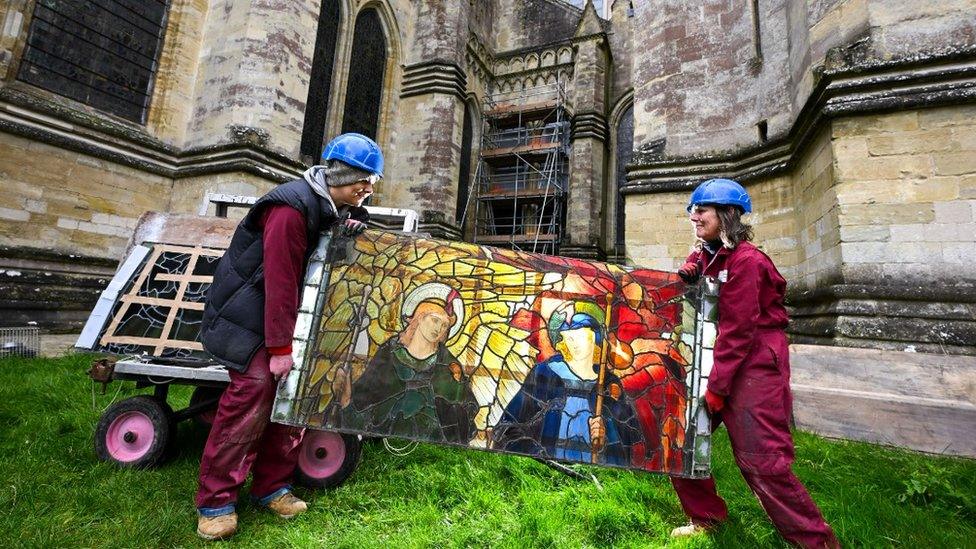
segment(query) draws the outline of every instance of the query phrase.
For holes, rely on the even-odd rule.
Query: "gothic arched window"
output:
[[[456,209],[456,221],[461,224],[462,218],[466,216],[466,209],[470,194],[471,178],[471,163],[473,131],[471,107],[466,105],[464,109],[459,176]]]
[[[340,0],[322,0],[311,70],[300,151],[303,158],[311,157],[311,163],[315,163],[322,151],[324,135],[330,99],[336,47],[341,16]]]
[[[359,13],[356,21],[350,58],[348,81],[343,118],[342,132],[357,132],[376,140],[383,93],[383,87],[387,58],[387,44],[379,14],[376,9],[370,8]]]
[[[624,199],[619,190],[626,181],[626,166],[631,162],[633,154],[633,143],[634,127],[633,106],[631,105],[622,113],[616,132],[616,149],[615,198],[616,202],[615,229],[615,245],[621,250],[624,244],[625,222]]]

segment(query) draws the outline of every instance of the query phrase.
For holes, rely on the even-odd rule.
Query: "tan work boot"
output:
[[[705,526],[693,523],[691,523],[686,525],[674,528],[671,532],[671,537],[687,537],[696,535],[707,532],[709,528]]]
[[[289,491],[282,494],[268,503],[266,507],[275,513],[280,517],[285,519],[289,519],[306,511],[308,507],[307,503],[299,498]]]
[[[198,520],[197,535],[206,540],[219,540],[228,538],[235,534],[237,529],[238,517],[236,513],[231,513],[222,515],[210,517],[199,515]]]

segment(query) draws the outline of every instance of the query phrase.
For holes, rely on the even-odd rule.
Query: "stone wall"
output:
[[[421,214],[425,230],[439,236],[455,235],[454,218],[460,163],[460,146],[466,94],[465,54],[470,35],[469,24],[470,6],[465,2],[440,1],[423,3],[417,6],[416,20],[407,22],[412,30],[405,54],[407,61],[396,109],[397,116],[388,120],[394,136],[389,148],[394,155],[388,165],[386,178],[379,188],[374,204],[415,209]]]
[[[622,97],[629,94],[633,89],[633,30],[632,22],[634,21],[629,9],[629,2],[619,1],[621,2],[613,2],[610,23],[611,31],[608,36],[609,46],[612,53],[611,73],[611,83],[607,106],[612,109]]]
[[[786,196],[794,213],[795,232],[789,235],[782,235],[784,244],[791,245],[796,259],[792,262],[784,262],[787,267],[784,271],[795,290],[812,290],[838,281],[841,275],[840,236],[834,176],[834,153],[828,131],[822,131],[801,160],[791,179],[791,185]],[[765,207],[776,207],[772,204],[761,204]],[[794,267],[791,277],[790,267]]]
[[[637,3],[633,29],[633,42],[642,46],[634,52],[635,124],[635,148],[645,150],[663,144],[663,151],[672,156],[701,155],[752,145],[760,141],[757,125],[765,120],[770,138],[787,132],[793,117],[787,70],[790,45],[788,3],[784,0],[760,3],[761,43],[754,34],[754,22],[750,0],[709,0],[700,4],[674,1]]]
[[[694,231],[687,214],[688,192],[672,192],[650,195],[630,195],[626,201],[627,228],[625,242],[628,253],[627,262],[655,269],[676,270],[692,250],[695,240]],[[755,212],[744,219],[754,227],[756,242],[774,261],[782,272],[792,283],[800,266],[802,254],[794,244],[797,240],[798,210],[793,191],[794,177],[782,176],[752,183],[748,189],[752,198]]]
[[[208,200],[208,195],[213,194],[238,195],[243,196],[259,197],[271,190],[275,184],[271,181],[251,174],[238,172],[228,172],[219,174],[185,178],[174,181],[168,204],[162,211],[177,213],[214,215],[217,207]],[[228,217],[238,217],[245,210],[238,208],[228,208]]]
[[[173,30],[167,33],[159,60],[147,124],[147,131],[161,140],[176,146],[184,146],[194,112],[194,105],[196,98],[196,81],[204,34],[210,9],[209,2],[186,0],[174,0],[168,14],[168,27]]]
[[[298,157],[320,3],[295,0],[174,0],[170,5],[146,124],[134,124],[15,80],[30,22],[32,2],[16,0],[0,3],[4,33],[0,38],[0,145],[3,149],[0,172],[6,190],[0,198],[0,240],[5,256],[20,258],[46,248],[60,270],[105,274],[118,259],[137,217],[145,210],[213,211],[206,203],[208,193],[260,195],[275,184],[296,177],[305,167]],[[571,80],[573,66],[572,39],[582,11],[557,0],[437,1],[419,3],[411,0],[343,0],[325,139],[340,132],[347,89],[356,14],[367,8],[378,10],[388,48],[378,138],[386,157],[386,180],[378,186],[373,205],[415,208],[423,214],[424,229],[442,236],[458,236],[454,211],[460,160],[460,139],[465,108],[496,84],[496,72],[509,87]],[[584,127],[599,129],[608,107],[602,93],[613,69],[602,56],[599,67],[580,67],[600,77],[588,80],[593,113]],[[587,177],[602,177],[603,151],[598,148],[587,153]],[[83,268],[72,257],[83,257],[97,267]],[[21,258],[3,264],[24,266]],[[617,88],[627,85],[618,75]]]
[[[756,243],[770,255],[789,282],[789,299],[794,308],[794,340],[810,342],[842,342],[847,345],[974,354],[970,346],[976,339],[976,274],[964,267],[976,254],[976,153],[974,149],[976,105],[924,109],[837,119],[810,141],[789,172],[746,181],[756,212],[746,218],[755,228]],[[629,195],[627,201],[627,249],[631,261],[651,267],[673,269],[683,260],[693,239],[685,214],[688,191]]]
[[[436,93],[402,99],[403,114],[399,122],[403,125],[398,135],[400,153],[396,164],[392,165],[390,175],[381,183],[380,204],[395,207],[412,208],[424,213],[424,219],[437,223],[444,222],[453,224],[454,220],[460,158],[460,147],[464,105],[460,98],[447,94]]]
[[[643,46],[634,52],[635,142],[639,151],[663,146],[660,152],[676,157],[727,153],[788,136],[815,88],[820,74],[838,63],[881,63],[896,59],[921,59],[953,49],[970,47],[976,40],[976,21],[971,0],[904,2],[897,0],[822,0],[811,2],[792,0],[766,0],[758,2],[758,29],[755,25],[752,0],[710,0],[700,3],[660,0],[635,4],[634,43]]]
[[[137,219],[145,210],[168,208],[172,184],[170,179],[150,175],[135,169],[12,135],[0,133],[0,176],[4,189],[0,196],[0,236],[6,246],[39,248],[65,253],[118,259]]]
[[[976,101],[976,14],[971,1],[905,3],[892,0],[828,0],[708,1],[700,6],[664,0],[636,5],[633,42],[646,45],[634,54],[635,154],[624,189],[627,212],[641,222],[660,206],[672,207],[701,180],[721,176],[742,179],[752,193],[757,213],[751,217],[758,241],[770,254],[790,281],[795,341],[972,354],[976,336],[973,275],[960,268],[962,258],[972,256],[973,215],[967,180],[972,174],[972,106]],[[662,266],[676,263],[685,242],[668,237],[626,234],[627,252],[632,259]],[[665,234],[680,234],[669,220],[662,224]]]
[[[267,2],[242,2],[234,0],[223,0],[211,3],[204,31],[193,102],[194,108],[187,135],[187,146],[196,147],[229,141],[228,129],[235,126],[260,129],[266,136],[269,148],[292,158],[298,157],[311,62],[317,25],[318,4],[299,0],[279,0]]]
[[[32,322],[47,331],[76,331],[80,329],[97,297],[110,278],[141,213],[147,210],[168,208],[172,184],[171,180],[107,161],[17,136],[0,133],[0,180],[4,189],[0,196],[0,292],[4,297],[0,306],[0,326],[22,326]]]
[[[831,134],[836,173],[835,191],[837,203],[843,278],[847,283],[869,283],[880,280],[920,285],[937,284],[952,287],[964,282],[976,283],[976,271],[966,268],[976,255],[976,109],[973,105],[843,119],[833,125]]]
[[[625,243],[628,262],[653,269],[675,270],[692,250],[694,235],[685,209],[688,198],[687,193],[673,192],[650,195],[642,194],[629,195],[625,201],[626,219]]]
[[[601,248],[604,227],[603,214],[609,210],[604,190],[608,159],[606,154],[609,137],[607,118],[609,108],[607,94],[612,85],[611,51],[603,25],[591,3],[587,4],[574,37],[575,54],[573,76],[568,89],[572,111],[572,149],[569,161],[568,199],[566,209],[565,233],[560,253],[591,259],[603,259],[607,252]]]
[[[534,47],[559,41],[573,36],[578,21],[582,13],[581,9],[557,0],[495,0],[494,43],[490,45],[495,51],[502,52]]]

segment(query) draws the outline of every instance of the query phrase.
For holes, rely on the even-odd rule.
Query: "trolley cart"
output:
[[[123,263],[97,302],[76,345],[79,349],[109,353],[123,358],[97,360],[88,373],[96,382],[133,381],[140,388],[153,388],[152,394],[138,395],[113,404],[102,415],[96,427],[95,447],[98,458],[129,467],[157,467],[177,448],[176,424],[188,418],[207,428],[213,421],[220,396],[230,379],[225,368],[211,360],[198,341],[197,329],[214,266],[230,241],[237,222],[226,218],[229,208],[250,208],[256,197],[209,193],[203,200],[199,215],[146,212],[139,220],[127,247]],[[307,486],[328,488],[338,486],[353,472],[360,458],[362,436],[307,429],[304,437],[295,480]],[[412,210],[368,206],[374,224],[394,230],[416,232],[419,216]],[[167,401],[171,384],[194,386],[188,407],[175,411]]]
[[[140,388],[153,388],[152,394],[139,395],[115,403],[103,413],[96,427],[95,448],[98,458],[129,467],[154,467],[164,462],[178,445],[176,424],[188,418],[207,428],[212,423],[220,396],[230,379],[225,368],[211,361],[198,341],[195,325],[199,320],[212,270],[231,238],[237,222],[226,218],[228,207],[249,207],[256,198],[214,194],[206,196],[199,216],[148,212],[141,217],[127,246],[124,261],[94,308],[76,345],[79,349],[108,353],[122,358],[97,360],[88,373],[96,382],[133,381]],[[360,456],[361,440],[360,436],[308,430],[303,441],[295,480],[310,487],[337,487],[355,468]],[[417,228],[417,213],[411,210],[368,207],[371,214],[383,225],[412,232]],[[194,386],[188,407],[175,411],[167,401],[171,384]],[[218,217],[206,216],[208,210],[215,208]],[[159,310],[166,312],[163,318],[158,317]],[[147,324],[141,329],[130,325]]]
[[[191,419],[206,429],[212,424],[218,401],[229,380],[228,373],[223,366],[211,363],[160,363],[150,358],[128,358],[114,362],[108,359],[98,360],[88,373],[93,380],[107,385],[110,381],[133,381],[139,389],[152,387],[153,393],[128,398],[111,405],[100,417],[95,434],[95,450],[100,459],[128,467],[149,468],[162,464],[178,446],[177,423]],[[295,481],[308,487],[331,488],[339,485],[356,469],[361,453],[361,436],[313,430],[308,430],[303,438]],[[195,386],[187,408],[176,410],[167,402],[170,387],[174,384]]]

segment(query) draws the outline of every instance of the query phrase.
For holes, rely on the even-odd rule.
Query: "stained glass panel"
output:
[[[320,429],[402,438],[526,455],[539,458],[622,467],[686,476],[707,475],[710,428],[699,402],[715,332],[702,287],[688,288],[672,273],[369,231],[356,239],[323,239],[306,288],[294,348],[299,365],[280,388],[273,420]]]

